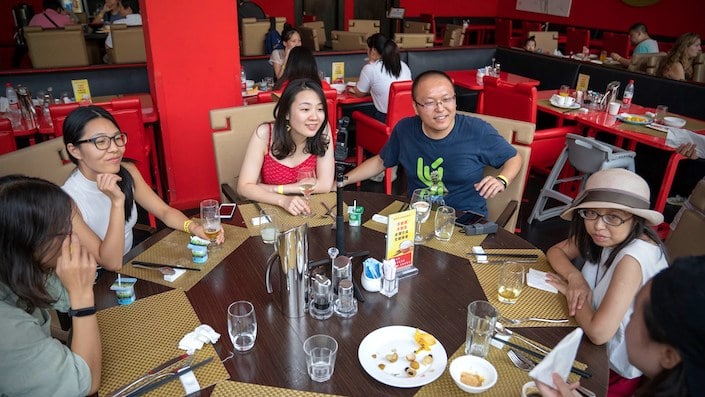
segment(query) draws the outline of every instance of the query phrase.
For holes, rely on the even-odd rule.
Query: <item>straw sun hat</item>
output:
[[[663,215],[657,211],[650,210],[650,189],[645,180],[633,172],[623,169],[607,169],[595,173],[588,178],[585,185],[585,189],[573,202],[571,206],[560,215],[562,219],[571,220],[575,210],[583,208],[607,208],[625,211],[645,219],[648,225],[654,226],[663,222]]]

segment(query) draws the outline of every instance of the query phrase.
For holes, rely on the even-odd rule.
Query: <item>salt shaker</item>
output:
[[[342,279],[338,286],[338,297],[335,302],[334,310],[336,315],[340,317],[347,318],[354,316],[358,310],[357,301],[354,297],[352,280],[348,279]]]
[[[388,297],[391,297],[397,294],[398,290],[398,278],[396,272],[396,265],[394,260],[383,260],[383,271],[382,288],[380,293]]]
[[[338,292],[340,282],[345,279],[352,280],[352,262],[350,257],[344,256],[338,256],[333,260],[332,273],[332,285],[334,292],[339,294],[339,290]]]
[[[333,297],[331,287],[331,281],[325,276],[321,274],[316,274],[313,278],[311,286],[311,292],[309,310],[310,315],[314,318],[321,320],[327,319],[331,317],[333,313]]]

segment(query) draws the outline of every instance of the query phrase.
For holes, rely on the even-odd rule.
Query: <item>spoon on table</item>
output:
[[[161,267],[152,267],[136,264],[133,263],[132,266],[135,267],[144,269],[151,270],[159,271],[161,274],[166,275],[172,275],[176,274],[175,269],[168,267],[163,266]]]
[[[495,327],[496,332],[501,335],[507,336],[514,337],[522,341],[533,348],[544,354],[548,354],[550,352],[545,349],[537,345],[530,340],[516,333],[509,329],[505,328],[503,324],[496,322]]]

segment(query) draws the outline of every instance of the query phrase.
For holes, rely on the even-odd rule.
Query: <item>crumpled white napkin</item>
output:
[[[545,291],[553,293],[557,293],[558,291],[555,287],[551,285],[546,281],[547,273],[542,271],[537,270],[533,268],[530,268],[526,278],[527,284],[528,286]]]
[[[214,331],[209,325],[204,324],[195,328],[195,330],[185,335],[179,342],[179,349],[186,350],[189,355],[194,354],[195,351],[201,349],[205,343],[215,343],[220,339],[220,334]]]
[[[573,364],[583,333],[582,328],[577,328],[559,342],[548,355],[529,372],[529,376],[533,379],[557,388],[552,379],[552,373],[558,373],[562,379],[567,379]]]
[[[675,148],[686,143],[695,143],[696,147],[696,153],[699,158],[705,158],[705,136],[701,135],[689,130],[675,127],[668,127],[669,131],[666,137],[666,145]]]

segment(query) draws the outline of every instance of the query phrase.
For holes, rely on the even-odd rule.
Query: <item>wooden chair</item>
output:
[[[341,31],[333,30],[331,33],[331,44],[334,51],[366,50],[368,48],[366,40],[371,33],[359,32]]]
[[[413,81],[399,81],[391,84],[389,94],[388,110],[386,123],[382,123],[370,116],[358,111],[353,112],[352,116],[356,123],[357,165],[362,164],[365,151],[375,154],[379,153],[381,149],[388,140],[394,127],[397,123],[401,119],[415,115],[411,89]],[[385,170],[385,194],[392,194],[392,172],[390,167]]]
[[[266,35],[270,27],[270,23],[269,19],[263,20],[252,18],[243,18],[241,28],[241,55],[245,56],[256,55],[265,55],[265,47],[264,43]],[[276,27],[277,31],[281,32],[286,21],[286,17],[276,17]]]
[[[380,20],[353,19],[348,20],[348,31],[353,32],[357,32],[368,33],[368,35],[380,32]]]
[[[584,46],[590,48],[590,33],[589,29],[570,27],[566,28],[566,36],[565,53],[569,55],[570,54],[581,54]]]
[[[435,16],[432,14],[426,14],[422,13],[419,17],[419,21],[429,23],[430,25],[430,33],[434,34],[434,45],[442,45],[443,41],[443,38],[439,31],[435,20]]]
[[[45,30],[40,27],[32,26],[25,27],[24,31],[29,53],[33,68],[37,69],[42,68],[51,68],[85,66],[90,65],[90,59],[83,33],[82,25],[67,25],[62,29],[49,29]]]
[[[701,53],[696,58],[693,62],[693,76],[692,81],[699,82],[705,82],[705,54]]]
[[[399,48],[422,48],[433,47],[434,43],[434,35],[430,33],[394,33],[394,40]]]
[[[221,202],[237,202],[239,198],[237,194],[237,184],[242,164],[251,135],[260,124],[274,120],[273,113],[275,102],[210,110],[210,126],[213,131],[212,135],[218,181],[221,188]]]
[[[111,32],[113,43],[113,48],[111,52],[111,61],[116,64],[133,63],[142,63],[146,62],[146,56],[143,26],[128,26],[124,24],[115,24],[111,26]]]
[[[630,59],[630,63],[626,69],[633,72],[640,72],[652,75],[656,74],[661,62],[665,59],[667,53],[663,52],[657,53],[634,54]]]
[[[318,41],[318,47],[323,48],[326,46],[327,38],[324,21],[313,21],[311,22],[305,22],[300,26],[307,27],[313,29],[316,33],[315,35]]]
[[[424,34],[432,33],[431,28],[431,23],[427,22],[413,21],[404,21],[404,33],[426,33]]]
[[[446,24],[443,41],[443,46],[450,47],[458,47],[463,44],[465,32],[463,26],[451,24]]]
[[[6,118],[0,118],[0,155],[14,151],[17,149],[12,127],[10,120]]]
[[[506,190],[487,201],[488,213],[488,219],[508,231],[514,233],[516,229],[520,207],[529,168],[529,159],[531,155],[535,124],[526,122],[485,115],[468,113],[459,111],[458,113],[480,118],[492,125],[505,139],[513,145],[522,158],[522,167],[512,183],[508,186]],[[497,176],[500,171],[491,167],[485,167],[485,175]]]
[[[536,87],[526,84],[511,84],[490,76],[484,76],[483,81],[484,86],[481,98],[478,102],[477,112],[483,114],[528,122],[536,124],[537,110],[537,92]],[[531,156],[529,160],[529,167],[542,173],[547,174],[564,149],[566,136],[569,133],[576,133],[577,129],[573,126],[538,130],[533,134]]]
[[[70,174],[75,168],[74,164],[70,162],[63,142],[63,138],[59,137],[46,141],[42,142],[1,155],[0,156],[0,176],[15,174],[19,174],[34,177],[42,178],[60,186],[64,183]]]
[[[670,263],[680,257],[686,256],[705,255],[705,236],[702,232],[705,228],[705,180],[700,180],[671,225],[672,230],[665,241],[665,243]]]
[[[306,26],[300,26],[297,30],[299,31],[301,38],[302,46],[310,50],[315,52],[320,50],[320,40],[318,36],[318,29],[312,27]]]

